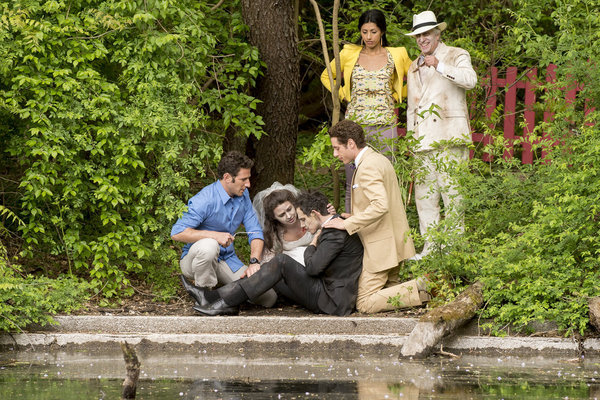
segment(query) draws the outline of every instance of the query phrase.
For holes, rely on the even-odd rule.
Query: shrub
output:
[[[31,276],[23,277],[18,266],[10,264],[4,244],[0,240],[0,331],[12,332],[21,330],[31,324],[46,325],[54,322],[51,315],[61,312],[67,312],[80,307],[82,303],[86,301],[89,296],[89,284],[72,277],[62,277],[55,280],[43,277],[38,279]],[[4,206],[0,206],[0,215],[18,224],[22,223],[17,216]],[[0,221],[0,238],[4,237],[6,232],[4,224]]]
[[[0,1],[0,107],[4,124],[10,126],[6,149],[21,172],[19,214],[25,223],[20,229],[25,243],[23,255],[52,254],[66,258],[76,271],[88,276],[91,283],[106,297],[133,294],[128,278],[134,274],[160,277],[176,263],[176,252],[170,248],[169,227],[177,217],[197,183],[220,157],[223,134],[227,129],[260,136],[261,119],[253,113],[258,100],[244,94],[260,73],[258,51],[237,38],[245,29],[236,7],[211,10],[205,2],[160,0],[136,1]]]

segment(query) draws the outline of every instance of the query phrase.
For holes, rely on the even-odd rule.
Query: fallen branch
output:
[[[401,356],[408,357],[422,358],[427,357],[431,350],[439,344],[444,337],[452,333],[461,326],[472,318],[483,303],[483,297],[482,290],[484,285],[480,282],[476,282],[463,291],[454,301],[443,306],[435,308],[430,311],[421,318],[409,335],[401,350]]]
[[[461,356],[453,353],[449,352],[443,350],[443,344],[440,344],[440,349],[438,353],[442,355],[457,359],[461,358]]]

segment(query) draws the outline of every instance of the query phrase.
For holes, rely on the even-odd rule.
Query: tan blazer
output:
[[[364,248],[363,269],[373,273],[388,270],[395,267],[403,260],[414,256],[415,252],[413,242],[409,235],[409,228],[397,177],[391,162],[384,156],[370,148],[366,148],[354,173],[352,181],[352,193],[351,198],[352,216],[345,220],[345,227],[350,234],[358,233]]]
[[[427,79],[421,80],[421,75],[417,67],[418,58],[412,62],[407,75],[408,94],[407,99],[407,130],[413,131],[416,137],[421,139],[420,145],[417,151],[432,150],[434,143],[446,140],[456,139],[465,143],[471,143],[471,135],[468,110],[466,102],[466,90],[474,88],[477,82],[477,76],[472,67],[469,53],[461,48],[445,46],[441,41],[433,54],[444,64],[444,74],[439,73],[432,67],[420,67],[428,69]],[[427,112],[433,104],[437,105],[433,109],[440,115]]]

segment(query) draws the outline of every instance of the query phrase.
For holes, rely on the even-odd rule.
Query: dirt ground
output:
[[[144,286],[143,282],[132,283],[136,293],[131,297],[121,299],[118,305],[109,307],[101,306],[97,299],[92,299],[81,309],[70,313],[70,315],[114,315],[123,316],[127,315],[136,316],[202,316],[192,309],[194,302],[183,287],[179,287],[175,296],[169,301],[155,301],[155,296],[151,294],[151,289]],[[312,312],[292,303],[288,299],[279,298],[274,307],[269,309],[248,303],[243,304],[240,308],[239,316],[305,317],[315,316]],[[428,305],[372,314],[352,313],[353,317],[361,317],[418,318],[429,311]],[[516,330],[511,330],[510,334],[514,336],[527,336],[560,337],[564,336],[564,332],[560,332],[554,328],[550,328],[541,326],[537,327],[531,326],[536,332],[532,334],[524,332],[520,333]],[[591,329],[586,332],[585,337],[600,337],[600,332]]]
[[[148,292],[138,288],[132,297],[121,300],[119,305],[108,307],[100,306],[96,300],[89,301],[83,309],[73,312],[72,315],[146,315],[169,316],[191,316],[199,314],[192,309],[194,303],[192,299],[183,288],[179,288],[176,297],[167,302],[158,302],[153,300],[153,296]],[[272,309],[245,303],[240,308],[240,316],[310,316],[314,314],[300,306],[293,304],[286,299],[280,298]],[[419,307],[375,314],[371,316],[381,317],[417,317],[426,313],[427,307]],[[353,316],[370,316],[369,314],[354,313]]]

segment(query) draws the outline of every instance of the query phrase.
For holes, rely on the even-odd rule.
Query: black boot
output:
[[[204,307],[209,305],[211,303],[206,298],[205,291],[206,290],[191,284],[187,281],[183,274],[180,275],[182,284],[184,288],[191,296],[196,302],[199,306]]]
[[[236,315],[239,311],[239,305],[249,299],[242,286],[242,282],[246,282],[245,278],[241,280],[235,281],[221,287],[215,291],[211,291],[210,293],[216,293],[219,298],[206,305],[198,304],[193,307],[195,311],[205,315],[215,316],[216,315]],[[207,300],[213,300],[211,297]]]
[[[237,315],[239,312],[239,307],[235,306],[229,306],[226,302],[221,298],[206,306],[202,306],[198,304],[193,307],[194,310],[204,315],[212,316],[223,315]]]

